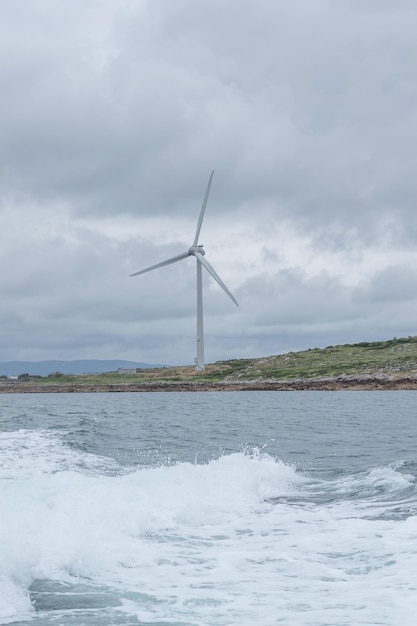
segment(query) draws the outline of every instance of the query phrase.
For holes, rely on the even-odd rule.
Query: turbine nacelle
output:
[[[194,245],[189,248],[189,255],[194,255],[195,257],[196,253],[197,253],[203,256],[206,254],[204,249],[203,246],[204,245]]]

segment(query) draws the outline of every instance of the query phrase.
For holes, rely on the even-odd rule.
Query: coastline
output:
[[[388,390],[417,390],[417,377],[392,378],[388,377],[349,376],[323,379],[300,379],[289,381],[276,381],[272,380],[254,381],[191,382],[187,381],[170,382],[160,381],[133,383],[135,382],[96,384],[92,383],[80,384],[65,383],[59,384],[42,384],[31,382],[21,382],[9,381],[0,383],[0,394],[47,393],[106,393],[113,392],[117,393],[130,392],[138,393],[157,392],[203,392],[264,391],[358,391],[365,390],[369,391]]]

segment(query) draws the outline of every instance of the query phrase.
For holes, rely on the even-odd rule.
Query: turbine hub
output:
[[[203,245],[194,245],[189,248],[189,253],[190,255],[194,255],[196,252],[202,255],[203,256],[205,255],[205,251],[204,250]]]

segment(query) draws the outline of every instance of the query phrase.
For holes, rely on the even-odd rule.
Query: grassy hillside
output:
[[[300,352],[296,352],[260,358],[222,361],[207,365],[203,372],[198,372],[191,366],[145,369],[137,370],[137,374],[125,374],[111,373],[78,376],[74,375],[54,374],[45,378],[31,377],[20,382],[34,382],[44,385],[68,383],[74,385],[97,384],[114,384],[152,382],[160,381],[167,382],[186,382],[257,381],[274,380],[291,381],[302,379],[332,378],[342,376],[383,376],[396,377],[417,376],[417,337],[399,338],[395,338],[387,341],[369,342],[331,346],[321,349],[315,348]]]
[[[245,378],[249,380],[262,379],[294,380],[301,378],[309,379],[316,378],[346,376],[369,376],[382,375],[403,377],[417,374],[417,337],[399,338],[386,341],[370,342],[332,346],[321,349],[315,348],[300,352],[291,352],[287,354],[268,357],[254,360],[231,375],[235,379]]]

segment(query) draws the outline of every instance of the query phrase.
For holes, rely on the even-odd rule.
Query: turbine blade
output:
[[[193,246],[196,246],[198,243],[199,236],[204,216],[210,190],[212,181],[214,174],[214,169],[210,176],[207,187],[202,206],[196,230],[195,237],[193,242]]]
[[[217,274],[214,269],[204,257],[198,252],[193,252],[193,254],[196,258],[198,262],[202,264],[210,274],[222,288],[225,292],[236,305],[239,306],[237,301],[233,295],[220,278]]]
[[[131,277],[139,275],[153,270],[167,265],[172,264],[190,256],[189,251],[186,252],[156,264],[134,273],[130,275]]]

